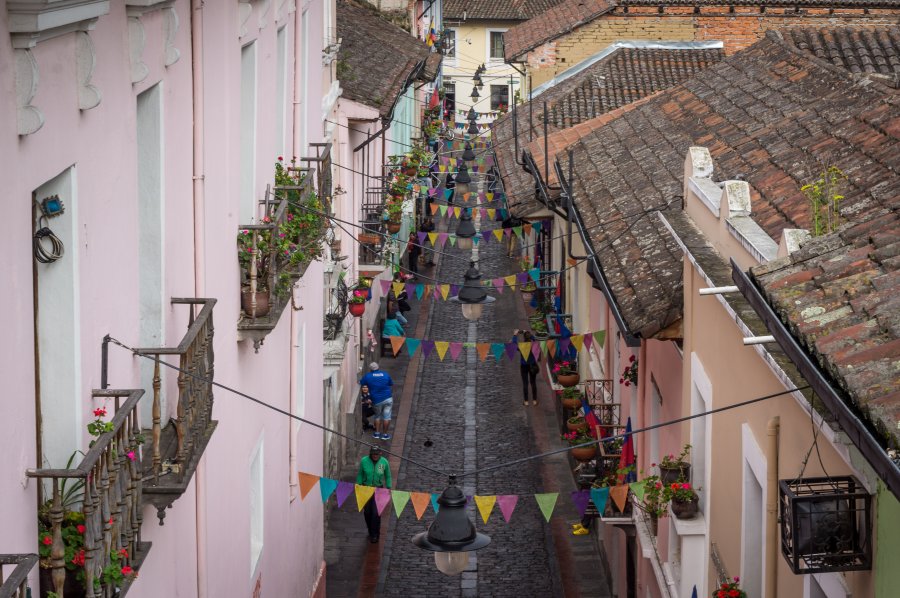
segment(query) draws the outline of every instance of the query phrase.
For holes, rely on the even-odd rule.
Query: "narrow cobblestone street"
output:
[[[567,456],[558,456],[461,478],[458,482],[467,495],[561,493],[553,516],[548,524],[531,496],[521,497],[508,525],[496,505],[487,524],[483,523],[472,500],[468,509],[479,530],[492,538],[491,545],[471,555],[469,568],[459,576],[445,576],[436,569],[432,556],[411,544],[411,538],[430,524],[435,514],[430,507],[420,521],[415,518],[410,504],[399,521],[390,507],[385,511],[381,543],[368,544],[361,515],[349,505],[331,511],[326,536],[329,596],[437,596],[460,597],[489,596],[609,596],[607,575],[593,536],[572,537],[568,523],[580,519],[568,496],[575,488]],[[383,359],[380,364],[396,380],[393,451],[442,471],[454,472],[471,471],[560,447],[555,398],[544,374],[539,379],[539,405],[523,407],[518,358],[495,360],[491,355],[482,363],[474,350],[467,350],[457,359],[424,358],[420,352],[410,361],[404,348],[395,359]],[[509,341],[515,329],[526,327],[526,309],[519,293],[507,289],[502,293],[492,292],[497,300],[475,324],[464,319],[458,304],[427,299],[413,303],[413,315],[406,330],[411,337],[464,342]],[[407,461],[391,458],[395,489],[441,493],[448,480]],[[519,270],[516,259],[507,257],[505,243],[481,243],[474,253],[484,280]],[[435,268],[422,274],[444,283],[461,282],[471,253],[446,244]],[[341,479],[353,481],[358,459],[346,467]],[[499,222],[481,221],[481,231],[501,226]],[[481,190],[482,176],[476,176],[471,188]],[[439,223],[439,230],[447,230],[447,219]],[[367,454],[363,445],[358,456]]]

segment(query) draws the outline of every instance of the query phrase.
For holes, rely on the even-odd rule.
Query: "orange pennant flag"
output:
[[[471,192],[467,192],[463,194],[463,198],[464,202],[469,202],[471,197]]]
[[[549,355],[554,356],[556,355],[556,341],[554,340],[548,340],[547,343],[547,350]]]
[[[478,354],[481,361],[483,362],[486,360],[488,353],[490,349],[490,343],[476,343],[476,350]]]
[[[619,508],[620,511],[624,512],[627,504],[628,486],[623,484],[620,484],[610,488],[610,496],[613,500],[615,505]]]
[[[567,263],[569,266],[573,266],[577,265],[578,261],[578,260],[571,258],[567,258]]]
[[[301,496],[301,499],[305,499],[305,496],[309,493],[319,480],[321,476],[299,472],[299,480]]]
[[[393,349],[394,356],[396,356],[402,348],[405,342],[405,337],[401,336],[389,336],[390,341]]]
[[[435,341],[435,348],[438,354],[441,361],[443,361],[449,347],[449,341]]]
[[[432,215],[435,215],[438,209],[439,205],[434,203],[432,204],[431,205],[431,211]]]
[[[417,519],[421,519],[421,518],[431,501],[431,494],[418,492],[410,492],[410,499],[413,504]]]

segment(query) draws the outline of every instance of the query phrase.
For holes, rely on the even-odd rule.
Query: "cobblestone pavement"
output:
[[[496,505],[488,524],[483,524],[473,502],[468,508],[480,531],[492,536],[492,544],[472,555],[469,568],[460,576],[448,577],[436,570],[432,556],[411,544],[412,535],[425,530],[434,515],[430,507],[420,521],[415,518],[410,504],[399,521],[389,507],[383,518],[382,542],[374,546],[367,543],[361,514],[346,507],[331,514],[326,533],[327,588],[329,596],[441,596],[463,598],[473,596],[609,596],[608,584],[594,537],[571,537],[568,524],[579,519],[567,495],[574,487],[567,457],[557,456],[459,479],[466,494],[523,494],[560,491],[560,498],[553,518],[548,524],[531,496],[522,496],[508,525]],[[491,357],[480,363],[474,351],[465,351],[458,360],[415,357],[406,378],[408,401],[400,401],[408,421],[402,438],[399,424],[391,447],[410,458],[446,472],[470,471],[560,447],[555,400],[545,379],[539,380],[539,406],[523,407],[518,359],[496,361]],[[466,322],[458,304],[436,300],[416,314],[422,319],[414,337],[465,342],[508,341],[514,329],[525,326],[525,309],[519,293],[506,289],[486,311],[478,323]],[[394,463],[395,489],[441,493],[448,479],[406,462]],[[518,271],[516,260],[507,258],[502,243],[486,243],[479,245],[479,268],[485,279]],[[461,283],[470,252],[448,247],[431,276],[443,282]],[[395,380],[404,374],[392,368],[405,367],[406,357],[388,365]],[[500,222],[483,221],[482,230],[497,227]]]

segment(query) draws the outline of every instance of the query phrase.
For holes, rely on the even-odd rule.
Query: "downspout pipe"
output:
[[[583,260],[589,258],[589,255],[577,256],[572,253],[572,227],[574,216],[574,203],[572,187],[574,179],[573,164],[573,149],[568,150],[568,178],[563,176],[562,168],[557,159],[554,165],[556,173],[563,191],[562,195],[567,213],[567,249],[568,257],[574,260]]]
[[[767,427],[766,458],[767,466],[767,481],[765,547],[766,571],[764,597],[769,598],[777,598],[777,573],[779,536],[778,531],[778,510],[779,450],[780,417],[776,416],[769,420]]]
[[[193,129],[192,134],[193,153],[192,158],[194,258],[194,289],[195,297],[205,297],[205,202],[204,139],[205,134],[203,68],[203,8],[204,0],[191,0],[190,24],[191,30]],[[205,459],[201,458],[195,472],[195,523],[196,545],[196,588],[198,598],[208,597],[207,550],[206,540],[207,535]]]

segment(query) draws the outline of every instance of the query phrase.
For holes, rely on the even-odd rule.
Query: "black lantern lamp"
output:
[[[483,82],[479,73],[477,71],[473,77],[473,83],[476,87],[481,88],[483,88]]]
[[[470,267],[464,275],[465,280],[464,285],[456,297],[451,298],[450,301],[461,304],[463,316],[470,321],[476,321],[481,317],[484,305],[495,302],[495,298],[488,295],[484,287],[481,282],[481,275],[475,265],[475,262],[471,262]]]
[[[473,161],[477,158],[470,143],[467,142],[465,145],[464,151],[462,155],[462,159],[466,161]]]
[[[471,135],[478,135],[479,131],[478,127],[474,121],[471,121],[467,129],[467,133]]]
[[[455,182],[458,184],[466,184],[471,183],[472,180],[469,174],[465,163],[461,163],[459,167],[458,173]]]
[[[852,475],[817,478],[801,478],[780,481],[780,521],[782,552],[794,574],[807,574],[871,569],[871,533],[872,529],[871,508],[871,496]]]
[[[470,96],[473,102],[473,104],[479,100],[480,94],[479,94],[477,86],[473,86],[471,96]]]
[[[455,234],[457,238],[457,244],[460,249],[465,250],[471,250],[473,246],[473,239],[476,234],[476,231],[470,209],[464,207]]]
[[[457,575],[467,568],[469,560],[469,552],[486,547],[491,541],[489,536],[477,532],[475,527],[466,514],[466,496],[455,484],[455,479],[451,477],[449,487],[445,489],[437,501],[440,506],[434,520],[427,530],[414,536],[412,540],[413,544],[422,549],[434,552],[435,564],[439,571],[447,575]]]
[[[469,121],[476,121],[479,115],[475,112],[474,107],[470,107],[470,108],[467,114],[466,119]]]

